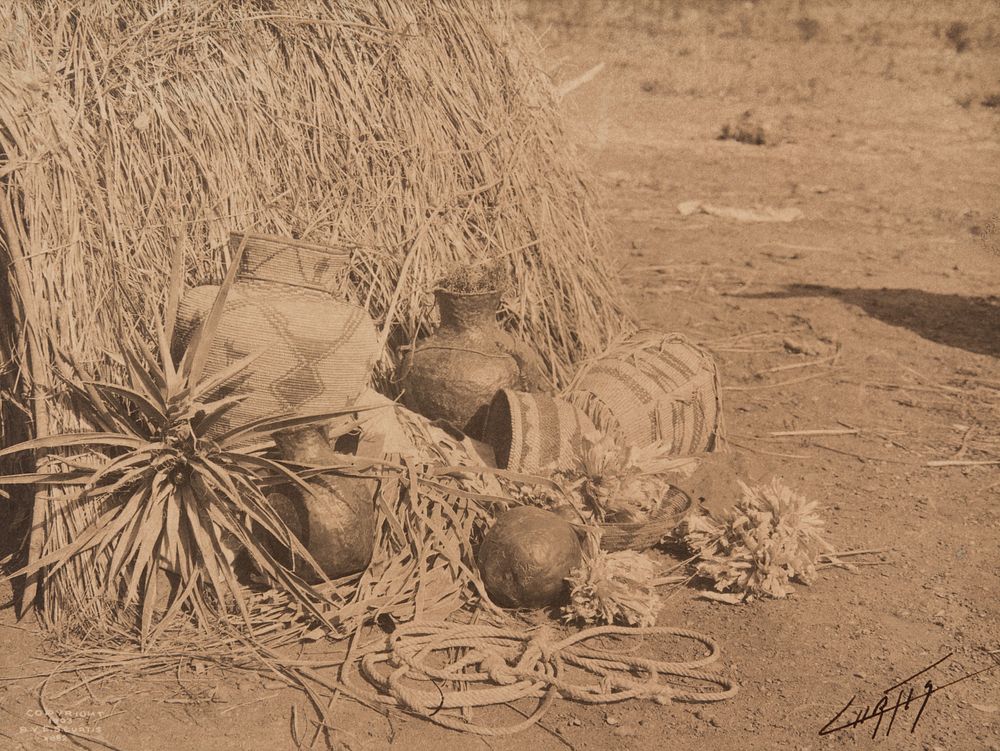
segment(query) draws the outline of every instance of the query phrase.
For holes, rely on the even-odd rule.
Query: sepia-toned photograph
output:
[[[1000,751],[1000,3],[987,0],[0,0],[0,749],[111,751],[662,751]]]

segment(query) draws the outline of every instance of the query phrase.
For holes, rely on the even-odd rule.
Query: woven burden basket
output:
[[[252,420],[275,415],[321,413],[350,407],[369,384],[378,352],[376,328],[365,310],[304,284],[334,277],[315,273],[323,264],[303,264],[302,248],[292,248],[286,258],[280,254],[262,263],[259,255],[252,256],[250,268],[244,261],[229,294],[204,370],[209,377],[250,354],[262,353],[226,387],[230,393],[251,395],[229,412],[209,431],[210,438]],[[182,352],[190,336],[212,307],[219,288],[213,284],[188,289],[179,304],[174,349]],[[263,269],[275,280],[265,281],[254,277],[249,269]]]
[[[666,490],[660,506],[649,518],[641,522],[625,523],[607,523],[599,525],[602,535],[600,543],[601,549],[610,552],[628,549],[641,551],[657,545],[666,537],[671,535],[683,516],[689,511],[692,505],[692,500],[685,492],[671,484]]]
[[[634,335],[601,357],[583,366],[565,393],[564,398],[585,411],[600,431],[612,436],[620,445],[642,447],[664,441],[670,454],[688,455],[715,450],[723,432],[718,370],[712,358],[681,335],[645,331]]]
[[[582,449],[584,435],[594,431],[595,427],[585,413],[567,401],[540,393],[526,393],[504,388],[498,392],[489,406],[484,425],[483,439],[494,451],[498,467],[524,473],[534,473],[573,468]]]
[[[246,238],[239,276],[244,281],[275,282],[328,293],[341,298],[345,292],[348,279],[347,273],[350,257],[347,251],[337,248],[310,243],[274,235],[230,233],[230,247],[235,253]]]

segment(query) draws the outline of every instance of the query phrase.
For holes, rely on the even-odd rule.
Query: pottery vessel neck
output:
[[[282,431],[275,434],[274,439],[278,449],[283,457],[295,461],[307,464],[330,464],[334,454],[328,440],[322,430],[316,425]]]
[[[498,290],[479,293],[460,293],[443,290],[435,290],[435,298],[439,309],[442,327],[456,329],[497,328],[496,313],[500,306],[501,294]]]

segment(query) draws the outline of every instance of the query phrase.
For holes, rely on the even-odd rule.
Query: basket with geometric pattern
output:
[[[681,335],[644,331],[634,335],[599,358],[583,365],[563,394],[564,398],[587,413],[597,428],[623,446],[645,447],[663,441],[667,454],[690,455],[715,450],[723,435],[718,369],[712,358]]]
[[[329,264],[344,265],[344,261],[332,255],[326,265],[311,247],[288,246],[283,254],[278,247],[272,247],[267,254],[252,253],[249,262],[245,257],[228,296],[205,366],[205,375],[212,376],[251,354],[260,354],[214,398],[243,393],[248,397],[233,408],[208,432],[209,437],[220,435],[232,427],[273,415],[329,412],[351,406],[368,385],[379,353],[375,326],[365,309],[338,299],[309,282],[325,287],[334,279]],[[174,348],[182,352],[192,334],[210,310],[220,288],[206,284],[186,291],[178,307]]]

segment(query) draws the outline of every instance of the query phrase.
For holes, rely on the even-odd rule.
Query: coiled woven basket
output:
[[[208,432],[211,438],[232,428],[260,418],[279,415],[321,413],[350,407],[369,384],[378,354],[378,339],[374,324],[363,308],[336,298],[330,294],[346,264],[346,256],[282,238],[251,236],[244,259],[228,297],[207,359],[205,373],[210,377],[251,354],[260,353],[227,387],[230,394],[247,394],[247,398],[224,415]],[[196,328],[210,310],[220,288],[206,284],[186,291],[179,305],[173,346],[176,352],[182,352]],[[242,237],[235,234],[230,242],[238,245]]]
[[[598,525],[602,533],[600,544],[601,549],[610,552],[628,549],[640,551],[650,548],[658,544],[666,537],[670,536],[682,518],[692,508],[692,499],[682,490],[670,484],[665,491],[659,508],[647,519],[641,522],[621,523],[605,523]]]
[[[565,400],[544,394],[519,392],[512,389],[502,389],[497,393],[489,406],[484,423],[483,440],[494,449],[498,467],[529,474],[575,467],[583,445],[583,437],[596,429],[584,412]]]
[[[644,447],[659,442],[665,443],[668,453],[675,455],[689,455],[716,450],[724,437],[718,369],[712,357],[681,335],[643,330],[607,352],[604,356],[583,365],[563,395],[565,399],[586,412],[598,429],[611,436],[622,446]]]
[[[327,293],[342,300],[347,290],[350,253],[340,248],[310,243],[281,236],[249,233],[231,233],[229,244],[234,254],[242,244],[246,243],[238,278],[243,281],[273,282]]]

